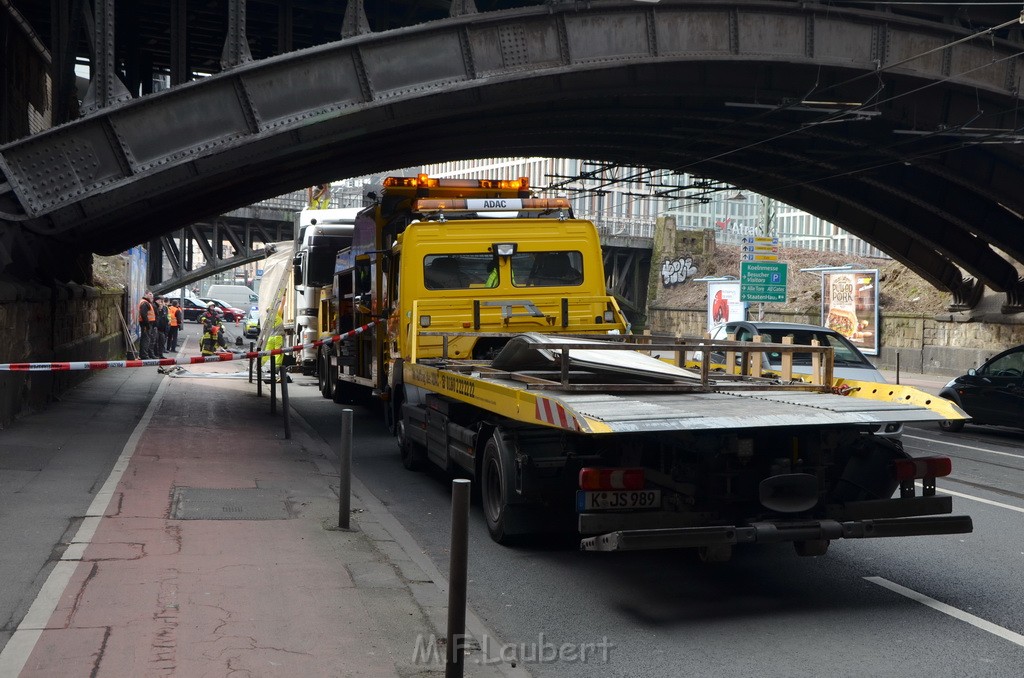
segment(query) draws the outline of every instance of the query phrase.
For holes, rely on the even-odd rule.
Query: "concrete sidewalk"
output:
[[[353,499],[353,531],[338,531],[337,466],[333,451],[297,418],[292,419],[292,439],[284,440],[281,417],[270,417],[267,386],[261,399],[247,380],[151,377],[162,382],[105,484],[3,653],[3,677],[85,676],[119,678],[127,676],[443,676],[447,585],[385,509],[354,480],[354,488],[364,494]],[[526,675],[506,664],[481,662],[478,653],[467,656],[466,676]],[[226,373],[246,369],[245,361],[204,366],[193,370]]]

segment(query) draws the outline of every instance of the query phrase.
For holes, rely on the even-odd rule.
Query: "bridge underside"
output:
[[[1024,259],[1024,158],[1018,94],[1024,74],[1016,36],[1000,32],[975,41],[961,28],[875,12],[768,2],[729,8],[721,3],[665,2],[654,4],[612,1],[473,14],[350,39],[239,66],[209,78],[98,111],[76,122],[0,148],[0,220],[67,247],[111,254],[216,214],[313,183],[445,160],[526,155],[584,158],[673,170],[720,180],[778,199],[839,225],[896,258],[968,309],[986,288],[1005,294],[1007,313],[1024,309],[1020,266]]]
[[[148,281],[152,290],[157,294],[192,285],[215,274],[227,271],[251,262],[258,261],[275,252],[279,243],[286,242],[289,246],[294,237],[292,214],[285,211],[248,209],[235,211],[212,220],[193,223],[175,232],[164,235],[150,243]],[[198,251],[202,255],[200,263],[193,260],[193,254]]]

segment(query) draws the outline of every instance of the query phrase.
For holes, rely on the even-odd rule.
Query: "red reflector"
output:
[[[894,461],[893,472],[897,481],[904,481],[929,477],[942,477],[947,476],[951,473],[952,467],[951,459],[947,457],[924,457],[912,459],[902,459]]]
[[[629,468],[625,469],[613,468],[581,468],[579,475],[579,485],[581,490],[641,490],[644,486],[644,470],[640,468]]]

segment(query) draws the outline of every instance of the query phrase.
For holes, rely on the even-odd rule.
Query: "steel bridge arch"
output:
[[[418,164],[465,158],[524,154],[590,158],[641,166],[683,169],[774,197],[837,224],[881,248],[970,307],[983,285],[1007,295],[1007,310],[1021,310],[1024,290],[1017,267],[1023,261],[1024,157],[1016,144],[1024,139],[1016,116],[1023,75],[1019,32],[993,31],[977,41],[962,27],[869,10],[757,0],[733,4],[704,0],[666,0],[657,4],[595,0],[470,14],[345,40],[242,65],[199,81],[101,109],[81,119],[0,148],[0,210],[8,250],[27,239],[10,235],[11,227],[72,249],[113,253],[215,214],[314,183]]]

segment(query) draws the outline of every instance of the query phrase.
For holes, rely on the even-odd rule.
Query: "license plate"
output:
[[[640,490],[638,491],[577,491],[577,508],[579,512],[609,510],[661,509],[661,490]]]

